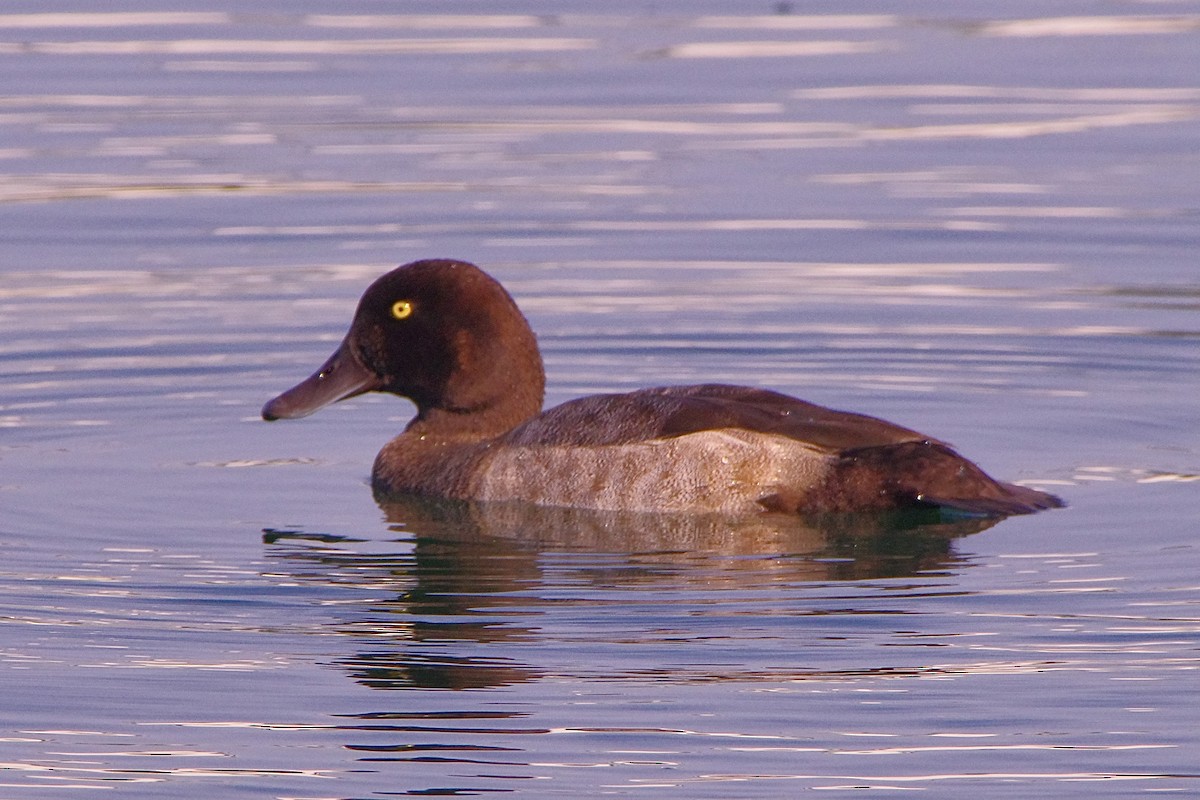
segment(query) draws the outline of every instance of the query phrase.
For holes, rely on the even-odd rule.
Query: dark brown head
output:
[[[447,435],[496,436],[540,412],[544,387],[544,373],[534,334],[512,298],[498,282],[470,263],[441,259],[412,262],[383,275],[365,291],[343,344],[314,375],[264,405],[264,420],[303,417],[333,402],[370,391],[385,391],[410,398],[419,408],[414,424]]]

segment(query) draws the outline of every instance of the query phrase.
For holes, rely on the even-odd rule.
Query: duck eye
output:
[[[411,316],[414,311],[414,306],[412,302],[407,300],[401,300],[394,303],[391,307],[391,313],[394,319],[398,320],[402,320]]]

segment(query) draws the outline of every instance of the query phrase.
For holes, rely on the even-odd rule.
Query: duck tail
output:
[[[1031,488],[997,481],[946,445],[935,441],[924,440],[860,448],[843,453],[832,471],[828,486],[839,507],[829,510],[849,510],[854,508],[937,507],[970,515],[1001,516],[1031,513],[1064,506],[1063,501],[1054,495]]]

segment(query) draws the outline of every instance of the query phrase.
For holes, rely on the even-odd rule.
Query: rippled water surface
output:
[[[362,798],[429,794],[761,798],[837,789],[863,796],[1098,798],[1200,794],[1199,392],[1200,4],[1183,2],[1031,3],[870,5],[728,4],[440,4],[125,4],[121,13],[15,1],[0,11],[0,778],[3,798],[87,797]],[[374,504],[366,483],[374,452],[412,413],[405,400],[367,396],[298,423],[267,425],[257,417],[262,402],[311,372],[340,340],[362,288],[393,264],[434,255],[479,262],[507,284],[537,329],[549,372],[549,400],[655,384],[718,381],[759,385],[894,420],[953,442],[995,474],[1062,493],[1069,509],[997,522],[914,519],[712,520]]]

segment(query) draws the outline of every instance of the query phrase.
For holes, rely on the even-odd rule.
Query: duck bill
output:
[[[380,379],[360,362],[345,341],[317,372],[305,380],[266,403],[262,410],[263,420],[293,419],[307,416],[330,404],[380,388]]]

